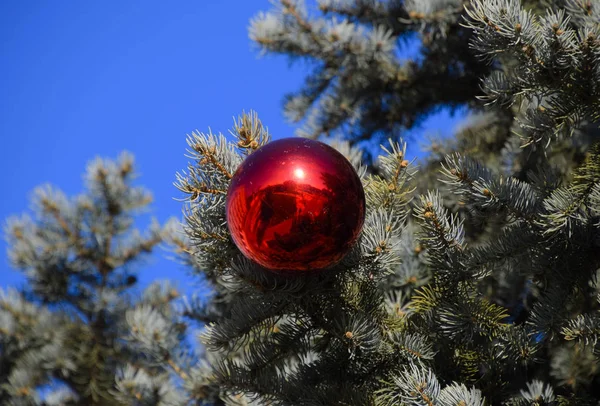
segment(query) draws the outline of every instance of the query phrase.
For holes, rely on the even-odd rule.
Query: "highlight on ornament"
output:
[[[365,218],[365,196],[360,178],[348,160],[332,147],[318,141],[301,138],[285,138],[266,144],[248,156],[235,173],[228,190],[226,205],[227,224],[234,242],[244,255],[267,269],[276,270],[304,271],[325,269],[338,263],[351,248],[358,238]]]

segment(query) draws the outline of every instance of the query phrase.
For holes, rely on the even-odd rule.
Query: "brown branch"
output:
[[[427,202],[425,206],[423,217],[432,223],[438,237],[446,248],[449,249],[454,247],[458,249],[458,251],[464,251],[462,246],[454,237],[448,242],[446,231],[442,225],[437,215],[434,210],[432,202]]]
[[[190,255],[194,254],[193,253],[190,248],[186,245],[185,245],[183,241],[179,239],[174,239],[171,241],[177,248],[177,253],[185,253]]]
[[[423,355],[419,352],[411,349],[406,346],[400,346],[400,350],[401,349],[409,353],[418,358],[421,358],[422,356]]]
[[[213,154],[212,154],[208,156],[212,163],[229,179],[231,179],[233,176],[223,165],[221,162],[219,162]]]
[[[163,240],[157,236],[153,238],[145,241],[134,249],[128,249],[121,258],[119,258],[122,264],[119,266],[121,266],[132,260],[136,257],[142,252],[150,252],[155,245],[159,244]]]
[[[41,202],[45,209],[49,212],[65,233],[72,241],[74,237],[74,234],[64,217],[61,216],[59,208],[52,202],[45,198],[41,198]]]
[[[313,41],[318,45],[322,45],[322,41],[314,32],[310,23],[309,23],[300,16],[294,4],[289,0],[281,0],[281,4],[285,7],[287,12],[294,17],[298,24],[305,32],[309,34]]]
[[[185,380],[189,379],[189,375],[180,367],[169,357],[167,360],[167,364],[174,370],[174,372],[184,380]]]
[[[215,233],[211,233],[201,232],[201,238],[206,239],[215,239],[221,241],[228,241],[228,238]]]
[[[67,223],[65,219],[59,214],[58,210],[53,210],[52,213],[55,219],[59,224],[61,227],[70,238],[73,238],[74,234]]]
[[[425,403],[429,406],[433,406],[433,403],[431,399],[425,392],[423,388],[423,385],[427,383],[423,382],[421,382],[417,390],[421,396],[421,397]]]
[[[202,194],[211,194],[215,195],[222,194],[224,195],[227,194],[227,191],[219,189],[215,189],[211,188],[204,184],[203,184],[199,187],[189,186],[186,191],[191,194],[191,200],[195,200],[197,198]]]
[[[203,160],[202,158],[201,163],[206,163],[208,160],[212,164],[222,173],[230,180],[233,176],[223,165],[215,156],[215,147],[213,146],[206,149],[201,143],[196,143],[193,147],[197,152],[203,155]]]

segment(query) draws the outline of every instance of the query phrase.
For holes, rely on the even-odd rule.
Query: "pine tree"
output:
[[[300,1],[278,0],[273,11],[259,15],[251,24],[250,36],[264,52],[283,54],[314,67],[301,90],[286,97],[285,115],[301,124],[299,135],[331,141],[347,154],[364,181],[368,213],[360,240],[345,261],[332,270],[292,278],[265,271],[242,256],[228,237],[224,211],[225,195],[232,175],[244,157],[269,139],[256,115],[242,115],[232,132],[238,142],[230,143],[221,135],[196,133],[188,139],[194,158],[177,186],[188,195],[186,227],[191,255],[216,288],[213,300],[189,310],[199,319],[210,321],[203,340],[215,355],[213,380],[222,387],[221,397],[232,404],[327,405],[371,405],[596,404],[600,396],[598,367],[600,322],[597,274],[600,267],[600,148],[595,144],[600,107],[600,3],[596,1],[438,0],[401,1],[355,0],[322,0],[311,10]],[[422,163],[407,162],[402,134],[431,113],[445,107],[467,106],[472,115],[453,139],[432,141],[430,156]],[[402,58],[402,44],[419,38],[421,51],[414,59]],[[375,153],[374,143],[384,146]]]
[[[173,304],[180,294],[169,283],[156,283],[146,288],[140,298],[135,292],[137,281],[135,265],[165,240],[176,234],[176,224],[172,221],[161,227],[155,220],[144,233],[135,228],[136,213],[148,207],[152,199],[148,190],[134,185],[135,174],[132,155],[124,154],[116,161],[97,159],[87,167],[85,192],[69,199],[58,189],[48,186],[37,188],[33,198],[33,216],[27,214],[9,219],[6,228],[11,263],[28,278],[25,289],[0,291],[0,405],[178,405],[187,402],[188,395],[179,389],[183,382],[201,382],[201,360],[186,344],[186,328]],[[194,387],[188,384],[189,391],[202,390],[201,384]]]
[[[7,226],[13,264],[29,276],[28,290],[4,292],[0,304],[0,402],[11,404],[61,404],[394,405],[593,405],[600,399],[600,295],[597,278],[600,265],[600,146],[596,143],[600,106],[600,3],[596,0],[319,0],[313,9],[296,0],[277,0],[273,11],[260,14],[251,22],[250,36],[264,52],[282,54],[313,67],[301,90],[286,97],[285,114],[300,125],[299,135],[328,141],[346,155],[361,177],[367,200],[367,215],[360,239],[343,261],[331,269],[293,277],[264,270],[241,254],[230,238],[225,217],[225,198],[232,176],[244,159],[272,138],[255,113],[241,115],[234,123],[232,143],[223,134],[195,133],[188,137],[190,164],[175,183],[185,197],[183,233],[172,224],[152,227],[147,238],[132,233],[131,210],[148,204],[147,195],[130,186],[132,168],[130,158],[114,163],[99,161],[89,169],[87,194],[70,201],[57,192],[41,191],[36,199],[37,218],[13,220]],[[170,287],[155,285],[137,301],[125,293],[135,282],[127,264],[162,241],[172,244],[182,260],[211,287],[211,295],[183,300],[179,311],[174,306],[176,295]],[[453,138],[432,140],[426,160],[409,163],[402,135],[430,114],[447,107],[468,107],[471,116]],[[195,354],[184,335],[195,322],[205,327],[203,337],[206,353]],[[421,44],[418,56],[403,57],[404,45],[412,40]]]

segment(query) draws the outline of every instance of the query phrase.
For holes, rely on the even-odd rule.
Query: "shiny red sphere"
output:
[[[228,227],[235,243],[245,256],[268,269],[277,270],[305,271],[327,268],[342,259],[356,241],[363,225],[365,214],[365,197],[361,182],[353,167],[344,156],[330,146],[317,141],[301,138],[287,138],[268,143],[249,155],[234,175],[227,194],[226,213]]]

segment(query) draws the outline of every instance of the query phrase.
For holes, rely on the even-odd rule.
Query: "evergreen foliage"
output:
[[[174,307],[174,302],[180,295],[169,283],[156,283],[148,287],[138,300],[134,291],[137,279],[133,266],[174,232],[176,224],[171,222],[162,227],[154,220],[144,233],[134,227],[135,214],[148,206],[152,198],[147,190],[134,185],[135,175],[132,156],[124,154],[116,161],[97,159],[87,167],[85,192],[69,199],[59,190],[48,186],[37,188],[33,198],[33,214],[9,219],[6,228],[10,259],[14,267],[23,272],[28,282],[25,289],[0,291],[0,404],[5,405],[168,405],[183,404],[187,397],[177,388],[198,362],[198,356],[186,348],[186,329]],[[196,373],[196,384],[203,378]]]
[[[272,11],[259,14],[251,23],[250,36],[265,53],[279,53],[306,62],[313,68],[299,92],[286,97],[285,114],[302,125],[300,135],[326,140],[344,153],[359,173],[366,192],[367,214],[361,237],[350,253],[333,269],[293,276],[266,271],[242,256],[229,237],[225,216],[225,198],[230,180],[243,159],[272,138],[254,112],[235,119],[232,142],[220,134],[194,132],[188,139],[190,163],[175,184],[184,197],[184,233],[177,233],[174,225],[154,226],[147,237],[125,233],[132,228],[130,211],[148,203],[147,195],[129,186],[131,163],[126,157],[117,164],[98,162],[88,172],[88,195],[71,201],[56,192],[38,192],[38,218],[14,220],[7,226],[13,264],[27,272],[30,283],[27,292],[4,292],[0,304],[0,401],[16,404],[40,403],[35,389],[50,382],[57,390],[44,399],[49,404],[116,404],[339,405],[593,405],[600,399],[600,288],[600,146],[597,142],[600,101],[600,4],[598,0],[319,0],[314,8],[298,0],[276,0]],[[137,302],[124,294],[133,282],[127,264],[166,239],[185,262],[213,288],[210,296],[185,299],[176,313],[172,289],[154,285]],[[402,134],[429,114],[447,106],[468,108],[472,115],[450,140],[431,139],[429,156],[422,162],[408,162]],[[184,342],[185,329],[195,323],[205,326],[202,338],[208,353],[196,355]],[[419,39],[420,53],[412,59],[402,56],[405,43]]]
[[[515,404],[584,404],[600,397],[597,367],[598,341],[597,273],[600,266],[598,199],[599,149],[596,145],[600,70],[600,3],[587,1],[520,2],[516,0],[432,1],[318,1],[316,9],[297,1],[279,0],[273,11],[260,14],[251,24],[250,35],[264,52],[286,54],[293,60],[306,60],[313,69],[302,89],[286,98],[285,112],[294,121],[302,121],[300,136],[331,139],[355,157],[374,140],[385,146],[377,159],[369,148],[362,151],[367,167],[362,167],[353,159],[363,179],[367,198],[367,219],[360,241],[344,262],[329,272],[290,279],[267,272],[243,259],[232,245],[216,248],[234,259],[231,266],[217,269],[226,284],[228,308],[205,332],[205,343],[224,358],[215,365],[217,381],[225,388],[259,404],[374,404],[378,405]],[[429,159],[417,166],[405,160],[405,145],[397,136],[440,107],[467,106],[472,113],[470,120],[451,140],[432,140]],[[206,246],[206,239],[196,239],[206,202],[190,196],[187,225],[192,246]],[[226,147],[211,135],[198,135],[192,145],[213,142],[224,166],[237,162],[234,144]],[[201,154],[180,189],[202,190],[196,178],[215,171]],[[417,58],[402,60],[403,45],[417,34],[422,46]],[[219,203],[223,222],[224,200],[211,197],[211,209]],[[207,251],[191,249],[191,253],[206,261]]]

